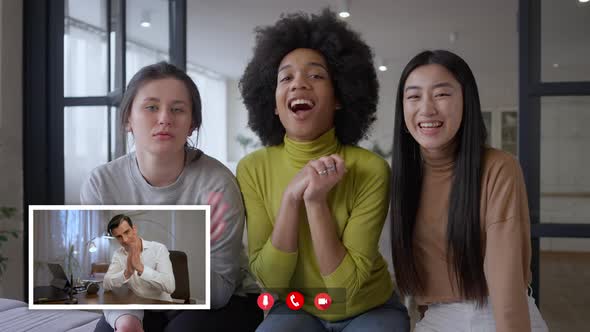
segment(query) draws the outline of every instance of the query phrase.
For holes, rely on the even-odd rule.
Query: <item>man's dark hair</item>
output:
[[[319,15],[300,13],[283,15],[274,25],[256,28],[256,44],[253,57],[246,68],[239,85],[244,102],[249,114],[248,125],[258,136],[265,146],[282,144],[285,133],[285,129],[274,111],[276,107],[275,95],[278,68],[283,58],[295,49],[304,48],[318,51],[325,59],[334,89],[335,97],[342,107],[334,112],[334,124],[336,136],[341,143],[353,145],[366,136],[369,128],[376,118],[375,114],[378,102],[378,82],[373,62],[373,54],[371,48],[360,38],[359,34],[351,30],[345,22],[337,18],[332,11],[325,9]]]
[[[116,228],[120,225],[122,221],[127,221],[130,227],[133,227],[133,224],[129,216],[128,216],[124,214],[119,214],[115,216],[109,221],[107,228],[107,234],[112,237],[112,230]]]

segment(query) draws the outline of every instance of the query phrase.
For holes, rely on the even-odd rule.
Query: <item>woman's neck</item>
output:
[[[182,172],[184,167],[186,152],[184,148],[182,150],[167,154],[155,154],[145,151],[137,151],[136,154],[139,170],[146,181],[151,185],[155,187],[163,187],[171,184],[175,182]]]
[[[441,147],[437,149],[430,149],[420,148],[422,157],[425,163],[431,166],[444,166],[454,162],[456,157],[456,153],[457,143],[455,139],[450,142],[445,146]]]
[[[335,129],[333,128],[312,141],[305,141],[303,142],[292,139],[285,135],[284,140],[285,151],[287,156],[295,166],[300,168],[306,165],[311,160],[320,158],[320,157],[329,155],[337,152],[340,146],[340,145],[335,135]]]

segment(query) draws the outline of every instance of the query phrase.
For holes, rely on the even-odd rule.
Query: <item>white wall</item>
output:
[[[175,220],[176,227],[175,231],[176,237],[175,250],[183,251],[187,253],[189,270],[191,298],[196,299],[205,300],[205,275],[204,271],[205,267],[205,244],[206,235],[205,220],[205,215],[203,211],[196,212],[194,211],[181,210],[176,211]]]
[[[368,138],[359,144],[365,148],[369,148],[375,144],[378,144],[381,149],[388,152],[392,147],[393,136],[395,105],[397,82],[401,73],[401,69],[398,71],[393,68],[383,72],[377,71],[380,86],[379,87],[379,100],[377,114],[377,119],[373,124]]]
[[[22,209],[23,201],[22,128],[22,32],[23,20],[22,15],[23,7],[22,0],[12,0],[10,1],[0,1],[0,156],[0,205],[18,208],[19,212],[17,216],[9,221],[0,221],[0,229],[17,229],[22,230],[23,218]],[[7,272],[0,281],[0,297],[19,299],[23,300],[23,291],[25,276],[23,276],[23,237],[21,232],[19,239],[12,239],[0,249],[8,257]]]
[[[586,128],[590,122],[590,97],[551,97],[542,99],[541,106],[541,188],[541,192],[590,192],[590,174],[587,170],[590,165],[590,157],[588,146],[590,142],[590,131]]]
[[[540,217],[541,222],[554,223],[588,223],[590,218],[590,163],[590,155],[588,147],[590,143],[590,132],[586,127],[590,122],[590,97],[551,97],[542,99],[541,104],[541,205]],[[585,251],[590,252],[590,239],[568,239],[549,238],[541,240],[541,246],[543,250],[566,251]]]
[[[196,71],[190,71],[190,67],[188,73],[195,82],[200,92],[202,107],[202,125],[199,131],[195,131],[191,138],[192,144],[198,142],[197,146],[208,155],[222,162],[227,162],[227,125],[228,107],[226,106],[227,98],[227,87],[226,80],[222,77],[212,77],[204,73]]]
[[[228,128],[227,132],[228,152],[228,160],[235,163],[239,161],[245,154],[253,151],[254,149],[250,148],[245,151],[235,138],[239,135],[249,137],[259,142],[258,138],[256,136],[247,126],[248,118],[247,110],[244,104],[238,87],[239,79],[227,79],[227,94],[228,98],[227,103],[228,111],[227,124]]]

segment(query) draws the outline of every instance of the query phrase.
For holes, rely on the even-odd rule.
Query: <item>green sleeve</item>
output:
[[[390,183],[389,179],[390,173],[388,164],[382,159],[373,158],[370,162],[357,163],[354,181],[359,182],[358,186],[355,190],[354,204],[341,239],[347,252],[343,260],[333,273],[323,277],[327,288],[345,287],[347,291],[347,296],[352,297],[364,284],[370,276],[375,259],[379,256],[378,245],[380,236],[389,207],[389,189]]]
[[[298,251],[292,253],[284,252],[274,247],[271,242],[271,236],[274,224],[268,213],[270,207],[265,206],[265,202],[262,198],[259,188],[264,188],[263,183],[257,183],[254,179],[258,178],[261,181],[271,181],[262,174],[258,177],[252,175],[257,169],[243,160],[238,164],[237,171],[237,178],[243,197],[246,210],[246,218],[248,238],[249,266],[251,271],[265,288],[288,288],[290,281],[295,269],[298,257]]]

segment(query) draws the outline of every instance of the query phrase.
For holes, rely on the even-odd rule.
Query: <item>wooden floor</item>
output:
[[[565,331],[569,332],[590,331],[590,253],[542,252],[540,260],[541,271],[540,280],[541,303],[540,308],[543,317],[547,323],[551,332],[558,332]],[[414,306],[410,305],[410,313],[413,327],[418,315]]]
[[[590,253],[571,253],[541,252],[540,265],[541,272],[540,277],[540,310],[549,327],[549,331],[590,331]]]

